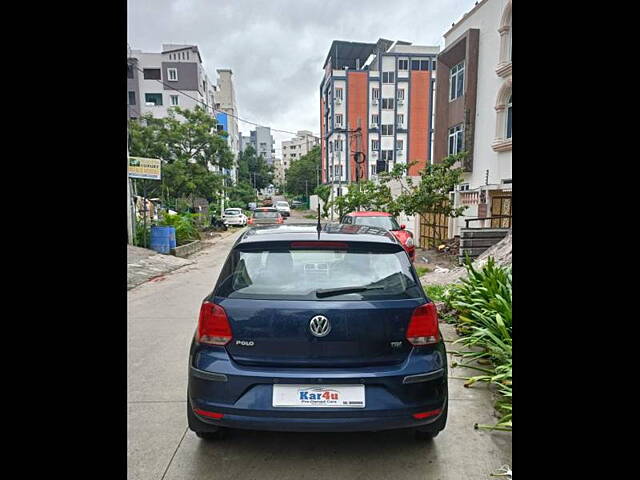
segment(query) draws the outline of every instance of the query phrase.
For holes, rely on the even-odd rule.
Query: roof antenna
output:
[[[321,224],[320,201],[320,197],[318,194],[318,216],[316,229],[318,234],[318,240],[320,240],[320,233],[322,229]]]

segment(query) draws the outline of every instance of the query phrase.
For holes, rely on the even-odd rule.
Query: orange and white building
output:
[[[324,76],[320,85],[320,117],[322,160],[322,182],[335,185],[338,191],[345,185],[356,181],[358,171],[360,180],[375,179],[380,172],[391,170],[397,163],[417,162],[407,173],[411,176],[418,176],[420,170],[431,161],[432,153],[436,56],[440,47],[412,45],[408,42],[380,39],[375,43],[333,41],[324,64]],[[354,155],[356,151],[364,152],[363,163],[357,164]]]

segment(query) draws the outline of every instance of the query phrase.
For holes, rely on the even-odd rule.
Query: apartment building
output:
[[[512,123],[511,0],[481,0],[450,29],[444,35],[445,47],[437,58],[437,67],[439,74],[439,83],[437,92],[434,149],[434,161],[438,162],[448,155],[466,151],[469,155],[464,163],[464,180],[452,195],[454,204],[467,207],[464,216],[449,220],[448,237],[459,235],[466,219],[496,216],[511,217],[512,174]],[[511,218],[503,218],[470,222],[469,227],[511,227]]]
[[[252,145],[255,150],[257,155],[262,155],[269,165],[273,165],[275,150],[275,142],[271,134],[270,127],[257,126],[254,131],[250,131],[250,136],[243,136],[240,133],[241,143],[241,150],[244,151],[248,145]]]
[[[218,78],[215,90],[214,107],[216,111],[215,115],[218,122],[218,129],[226,132],[230,149],[234,156],[234,166],[224,173],[229,175],[235,184],[237,180],[237,167],[236,169],[238,155],[241,150],[241,138],[238,125],[238,112],[233,77],[233,73],[231,69],[217,69]]]
[[[161,53],[150,53],[139,50],[130,50],[128,59],[127,80],[127,97],[128,113],[130,118],[138,118],[147,113],[151,113],[156,118],[163,118],[167,116],[169,107],[177,106],[190,109],[199,104],[213,115],[215,87],[206,74],[198,47],[194,45],[163,44]]]
[[[298,131],[295,137],[288,141],[282,141],[282,155],[285,167],[285,169],[294,161],[305,155],[314,147],[320,144],[320,139],[312,134],[310,131],[302,130],[304,131]]]
[[[320,85],[320,116],[323,183],[339,184],[356,181],[356,170],[360,175],[360,179],[375,179],[380,172],[388,171],[399,163],[416,162],[407,175],[418,176],[420,171],[431,160],[431,153],[436,60],[440,47],[415,45],[404,41],[392,41],[380,38],[376,43],[333,41],[324,64],[324,76]],[[353,154],[356,150],[364,153],[364,161],[358,169]]]

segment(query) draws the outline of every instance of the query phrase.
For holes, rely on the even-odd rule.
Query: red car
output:
[[[361,211],[359,212],[351,212],[343,217],[341,223],[351,225],[365,225],[383,228],[389,231],[398,239],[413,262],[415,257],[415,246],[413,238],[413,234],[405,229],[406,225],[399,225],[396,220],[391,214],[384,212]]]

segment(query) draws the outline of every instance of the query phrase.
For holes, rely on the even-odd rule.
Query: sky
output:
[[[416,45],[444,46],[443,34],[467,12],[473,8],[476,0],[128,0],[128,42],[131,48],[151,52],[160,52],[162,43],[194,44],[199,47],[205,69],[212,82],[216,82],[216,68],[232,68],[239,114],[242,118],[273,128],[291,131],[308,130],[319,135],[319,86],[323,76],[323,64],[333,40],[375,43],[379,38],[408,41]],[[276,157],[281,157],[281,141],[291,139],[291,134],[272,132],[276,142]],[[253,126],[240,122],[238,129],[247,136]]]

